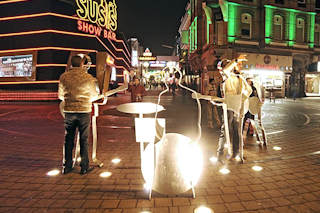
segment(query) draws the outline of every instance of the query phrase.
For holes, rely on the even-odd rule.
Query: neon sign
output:
[[[96,24],[101,27],[109,30],[116,31],[117,27],[117,6],[115,2],[115,0],[107,2],[107,0],[100,0],[100,5],[97,1],[91,0],[76,0],[76,1],[78,8],[76,11],[77,15],[82,19],[89,20],[90,23]]]
[[[111,1],[103,0],[99,0],[100,2],[93,0],[75,0],[78,7],[76,11],[78,17],[82,20],[78,20],[77,24],[78,26],[78,30],[89,34],[114,40],[116,40],[116,35],[114,31],[116,31],[118,26],[117,23],[117,6],[115,0]]]

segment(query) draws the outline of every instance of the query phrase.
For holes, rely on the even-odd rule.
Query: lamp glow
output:
[[[212,163],[216,163],[218,161],[217,157],[212,157],[209,159]]]
[[[81,162],[81,157],[78,157],[77,160],[77,162]]]
[[[112,160],[112,163],[117,164],[121,162],[121,159],[116,158]]]
[[[272,148],[276,151],[278,151],[282,150],[282,148],[277,146],[275,146]]]
[[[220,173],[225,175],[230,173],[230,170],[226,168],[223,168],[219,170]]]
[[[262,167],[258,166],[254,166],[251,168],[255,171],[262,171],[264,169]]]
[[[105,178],[109,177],[113,174],[110,172],[104,172],[100,174],[100,177]]]
[[[56,170],[52,170],[47,173],[47,176],[55,176],[59,174],[61,172],[59,170],[55,169]]]
[[[203,206],[201,206],[199,207],[194,210],[194,213],[213,213],[213,212],[210,208]]]

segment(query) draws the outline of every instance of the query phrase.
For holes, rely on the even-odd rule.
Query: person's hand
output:
[[[240,55],[237,59],[238,63],[239,62],[247,61],[246,55],[244,54],[240,54]]]

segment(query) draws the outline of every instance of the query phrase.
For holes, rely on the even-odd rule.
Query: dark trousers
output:
[[[228,123],[230,139],[232,144],[233,156],[236,156],[239,152],[240,143],[242,139],[242,133],[241,135],[242,127],[242,122],[244,121],[238,121],[238,117],[233,111],[229,110],[228,111]],[[218,156],[222,156],[224,152],[224,146],[226,141],[225,136],[225,126],[224,121],[221,127],[220,135],[219,139],[218,148],[217,150]],[[222,119],[223,121],[225,120],[223,119]]]
[[[65,117],[64,121],[65,129],[65,168],[72,168],[73,161],[72,158],[73,149],[76,130],[78,127],[78,130],[80,134],[80,151],[81,161],[80,165],[82,169],[88,169],[89,165],[88,150],[88,141],[90,128],[91,114],[92,113],[65,113]]]

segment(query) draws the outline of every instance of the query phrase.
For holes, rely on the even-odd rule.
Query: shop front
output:
[[[290,76],[292,72],[292,56],[283,56],[260,54],[247,54],[248,61],[244,62],[243,65],[242,70],[244,74],[247,78],[251,78],[260,85],[264,87],[265,91],[265,97],[276,97],[281,98],[286,97],[289,90],[289,84]]]
[[[305,76],[305,86],[306,96],[320,96],[320,73],[307,73]]]
[[[100,87],[106,90],[109,79],[116,80],[120,85],[124,80],[124,78],[131,66],[131,57],[127,47],[120,34],[117,33],[117,20],[118,14],[116,0],[110,0],[96,1],[100,9],[99,13],[93,14],[89,12],[95,4],[90,4],[85,0],[64,1],[60,0],[26,0],[22,1],[8,1],[1,4],[0,11],[0,25],[1,31],[0,38],[0,100],[57,100],[57,89],[60,75],[70,67],[70,60],[72,55],[79,54],[86,54],[90,56],[92,63],[89,73],[98,78],[98,80],[104,79],[104,82],[100,82]]]

